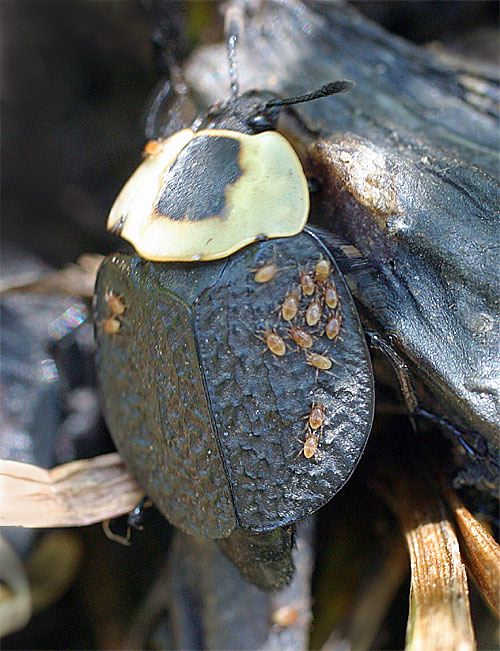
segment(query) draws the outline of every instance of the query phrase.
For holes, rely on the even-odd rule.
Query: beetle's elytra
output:
[[[371,427],[373,404],[372,370],[365,340],[352,299],[339,272],[333,267],[334,280],[344,307],[345,342],[331,342],[323,336],[317,353],[292,349],[283,356],[260,355],[262,344],[248,332],[249,324],[264,324],[298,278],[298,269],[318,257],[319,241],[306,232],[295,237],[254,244],[226,259],[200,265],[151,263],[132,256],[116,255],[108,257],[100,270],[97,287],[97,319],[109,313],[105,295],[111,286],[127,305],[127,337],[108,337],[98,329],[98,367],[107,421],[115,441],[128,466],[165,516],[175,525],[189,533],[223,539],[238,527],[260,533],[289,524],[321,507],[342,487],[359,460]],[[302,433],[302,418],[312,402],[323,405],[335,425],[335,443],[326,448],[313,473],[293,458],[295,446]],[[271,257],[273,253],[281,270],[272,283],[254,284],[250,270]],[[319,371],[330,357],[338,362],[329,374]]]

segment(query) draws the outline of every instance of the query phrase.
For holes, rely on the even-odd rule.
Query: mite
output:
[[[297,314],[299,308],[300,302],[300,291],[297,289],[292,289],[286,296],[281,307],[281,314],[282,318],[286,321],[292,321]]]
[[[316,299],[312,301],[309,305],[306,310],[305,317],[306,323],[310,326],[314,326],[318,324],[321,319],[322,315],[322,307],[320,301]]]
[[[255,335],[257,338],[265,343],[270,352],[279,357],[284,356],[286,352],[286,345],[284,341],[281,336],[276,333],[273,329],[266,328],[262,333],[262,336],[258,333]]]
[[[316,282],[320,283],[324,283],[328,279],[331,269],[331,263],[327,260],[322,258],[316,263],[315,267],[314,278]]]
[[[303,330],[293,325],[288,332],[290,337],[300,348],[304,349],[308,349],[312,347],[314,341],[311,335]]]
[[[253,281],[260,284],[269,282],[274,279],[279,270],[277,264],[272,261],[263,263],[258,269],[253,269],[250,271],[255,272]]]
[[[307,271],[300,271],[300,283],[302,291],[305,296],[311,296],[315,293],[316,287],[315,282]]]
[[[324,290],[324,299],[327,306],[331,309],[335,309],[338,305],[339,302],[337,289],[334,283],[326,283]]]
[[[163,140],[149,140],[146,144],[143,151],[144,155],[149,156],[156,156],[160,154],[163,148]]]
[[[276,626],[280,628],[286,628],[290,627],[294,625],[298,622],[299,616],[299,612],[296,607],[290,606],[283,606],[275,610],[272,614],[272,623]]]
[[[121,327],[121,323],[117,318],[113,317],[109,317],[103,321],[103,330],[105,334],[111,335],[115,335],[120,331]]]
[[[308,430],[305,441],[303,443],[303,448],[301,452],[307,460],[314,457],[318,449],[320,440],[320,432],[318,431]]]
[[[320,429],[324,425],[326,414],[326,407],[319,403],[313,403],[310,414],[308,416],[308,424],[310,428],[314,431]]]
[[[306,351],[306,361],[308,365],[312,366],[318,370],[327,371],[331,368],[333,363],[331,359],[321,354],[309,351]]]
[[[111,316],[115,316],[114,317],[123,315],[126,309],[125,303],[123,301],[122,297],[119,296],[110,291],[106,296],[106,300]]]
[[[337,339],[339,336],[342,323],[341,315],[333,315],[327,320],[325,327],[325,333],[328,339],[333,340]]]

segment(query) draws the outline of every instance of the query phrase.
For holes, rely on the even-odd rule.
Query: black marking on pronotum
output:
[[[226,189],[243,174],[239,162],[240,144],[236,139],[217,136],[200,136],[190,141],[180,153],[165,178],[162,194],[155,208],[155,213],[159,216],[165,216],[174,220],[198,221],[215,216],[223,215],[226,204]]]

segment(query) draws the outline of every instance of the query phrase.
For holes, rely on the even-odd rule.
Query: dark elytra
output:
[[[155,208],[155,214],[159,217],[165,216],[171,219],[197,221],[223,214],[226,201],[225,190],[243,174],[239,164],[240,143],[236,139],[214,136],[199,136],[190,141],[180,153],[167,174],[162,194]]]
[[[253,333],[277,321],[276,309],[293,283],[298,283],[300,269],[329,254],[317,238],[306,232],[297,236],[253,244],[225,260],[196,264],[151,263],[134,256],[116,254],[105,259],[97,282],[97,324],[107,312],[104,296],[111,291],[122,296],[127,305],[120,332],[112,337],[97,327],[98,348],[97,361],[107,422],[117,446],[132,473],[168,519],[185,532],[224,539],[237,527],[259,533],[289,524],[319,509],[344,485],[359,460],[370,430],[373,412],[373,382],[369,354],[352,298],[332,259],[332,279],[337,286],[343,310],[342,340],[333,342],[324,337],[318,338],[313,349],[330,357],[335,362],[330,372],[318,372],[306,363],[304,352],[293,349],[280,358],[267,351],[262,355],[262,344]],[[303,434],[303,416],[314,401],[324,405],[330,418],[314,461],[296,457]],[[281,270],[270,283],[255,284],[252,270],[273,258]]]

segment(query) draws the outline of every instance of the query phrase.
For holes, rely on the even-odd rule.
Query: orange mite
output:
[[[306,321],[309,326],[313,326],[317,324],[320,320],[322,315],[322,310],[321,303],[317,300],[313,300],[309,305],[306,311],[305,316]]]
[[[325,287],[324,293],[325,303],[329,308],[334,309],[337,307],[339,301],[336,286],[332,283],[328,283]]]
[[[312,458],[316,453],[318,449],[319,445],[320,437],[320,433],[312,430],[308,430],[306,438],[303,443],[303,447],[302,452],[305,458],[308,459]]]
[[[313,403],[311,411],[308,417],[308,424],[310,428],[314,431],[318,429],[323,426],[325,419],[325,414],[326,410],[325,406],[319,403]]]
[[[265,342],[268,348],[274,355],[279,356],[284,356],[286,352],[286,346],[284,341],[281,336],[277,334],[274,330],[267,328],[263,333],[263,337],[256,335],[258,339]]]
[[[278,265],[274,262],[266,262],[257,269],[253,269],[250,271],[255,271],[254,281],[259,284],[268,282],[272,280],[276,275],[278,271]]]
[[[103,330],[105,334],[111,335],[115,335],[120,331],[121,325],[120,321],[114,317],[109,317],[103,321]]]
[[[321,283],[325,282],[328,278],[330,273],[331,267],[331,263],[327,260],[322,258],[316,263],[315,270],[315,280]]]
[[[312,366],[318,370],[328,371],[332,366],[332,360],[326,356],[313,352],[306,351],[306,358],[307,364]]]
[[[325,326],[325,333],[327,337],[331,340],[336,339],[339,335],[341,327],[342,322],[340,316],[331,316],[328,320]]]
[[[151,156],[156,156],[162,151],[163,147],[163,142],[160,140],[149,140],[146,144],[144,148],[144,154]]]
[[[299,617],[299,613],[297,609],[291,606],[282,606],[273,612],[272,616],[272,620],[273,624],[280,627],[285,628],[292,626],[297,623]]]
[[[313,339],[311,335],[298,327],[292,326],[289,330],[289,336],[300,348],[307,349],[313,346]]]
[[[286,296],[283,302],[281,309],[282,318],[287,321],[293,320],[298,312],[300,300],[300,294],[298,289],[292,289]]]
[[[111,292],[106,295],[106,301],[112,316],[120,316],[124,314],[126,307],[121,297]]]
[[[311,296],[315,293],[316,286],[313,280],[309,274],[305,271],[300,271],[300,282],[302,291],[305,296]]]

